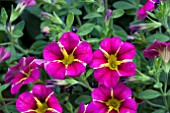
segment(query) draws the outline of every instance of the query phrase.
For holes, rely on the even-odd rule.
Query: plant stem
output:
[[[166,73],[165,77],[166,75],[166,78],[164,86],[164,91],[163,96],[165,105],[167,109],[167,112],[169,112],[169,109],[166,96],[167,88],[168,75],[168,73]]]
[[[9,113],[8,109],[7,108],[6,104],[1,94],[0,93],[0,97],[3,107],[4,105],[4,109],[5,113]],[[3,110],[3,109],[2,108],[2,110]]]
[[[77,15],[76,14],[76,18],[78,22],[79,26],[83,25],[82,24],[79,16]]]
[[[79,84],[85,87],[91,91],[93,90],[90,86],[88,82],[84,80],[81,82],[82,81],[78,81]]]
[[[152,106],[157,107],[164,109],[166,109],[166,107],[161,105],[155,104],[147,100],[144,101],[146,102]]]

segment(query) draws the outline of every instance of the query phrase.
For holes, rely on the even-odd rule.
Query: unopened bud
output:
[[[41,31],[44,36],[48,36],[50,32],[50,28],[47,26],[46,26],[42,28]]]
[[[106,25],[108,25],[110,21],[110,17],[112,16],[113,11],[111,9],[107,9],[105,13],[105,21]]]

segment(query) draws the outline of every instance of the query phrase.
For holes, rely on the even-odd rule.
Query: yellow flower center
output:
[[[122,62],[121,61],[117,61],[117,59],[116,55],[111,54],[111,55],[108,56],[108,60],[109,68],[113,70],[117,70],[118,68],[118,64],[119,66]]]
[[[36,98],[35,98],[37,105],[38,108],[34,111],[36,111],[36,113],[45,113],[48,107],[49,106],[45,103],[47,102],[42,103]]]
[[[113,110],[113,109],[117,111],[118,113],[119,111],[119,109],[122,101],[120,100],[114,99],[116,98],[113,98],[109,99],[106,103],[106,104],[109,108],[109,111]]]
[[[75,51],[73,51],[69,56],[66,50],[65,49],[61,49],[62,55],[63,53],[64,58],[61,60],[63,64],[67,66],[73,62],[74,60],[73,52]]]

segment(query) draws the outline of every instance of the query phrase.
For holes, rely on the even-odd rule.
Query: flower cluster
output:
[[[49,75],[55,79],[63,80],[67,77],[76,77],[81,75],[86,70],[86,66],[88,63],[90,67],[94,69],[94,77],[100,86],[96,88],[92,91],[92,96],[93,100],[86,107],[82,102],[79,109],[78,113],[107,113],[123,113],[127,112],[131,113],[135,113],[137,108],[136,102],[132,98],[132,93],[131,89],[124,85],[119,82],[120,77],[129,76],[135,75],[136,70],[136,66],[132,61],[134,57],[136,52],[135,48],[132,44],[128,42],[123,42],[119,37],[106,38],[101,41],[99,49],[92,53],[92,49],[89,43],[84,41],[80,41],[80,37],[76,34],[72,32],[63,33],[58,42],[54,41],[47,45],[45,47],[43,51],[43,60],[32,57],[22,58],[17,65],[10,67],[5,77],[5,82],[11,84],[11,94],[17,94],[22,85],[28,84],[36,81],[39,79],[40,73],[39,67],[44,68]],[[48,113],[49,112],[62,113],[62,109],[59,103],[52,90],[43,85],[35,84],[31,92],[25,92],[20,95],[17,100],[16,105],[18,111],[23,112]],[[127,104],[131,102],[131,105]]]

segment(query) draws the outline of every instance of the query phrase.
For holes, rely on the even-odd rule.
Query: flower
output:
[[[101,113],[99,108],[98,108],[94,105],[93,105],[92,101],[90,104],[86,105],[83,105],[85,104],[81,102],[77,113]]]
[[[7,52],[3,46],[0,46],[0,63],[10,58],[11,54],[8,50]]]
[[[106,25],[109,25],[110,19],[112,15],[113,11],[111,9],[107,9],[105,13],[105,21]]]
[[[170,42],[165,43],[167,42],[160,42],[156,40],[155,40],[153,44],[146,48],[143,52],[144,52],[144,56],[147,58],[152,58],[160,56],[166,63],[169,61],[170,57]]]
[[[92,96],[93,100],[92,101],[94,106],[98,107],[100,109],[100,113],[136,113],[137,107],[137,105],[134,99],[131,98],[132,94],[132,93],[131,89],[123,84],[118,84],[113,88],[107,88],[104,86],[100,86],[92,91]],[[96,113],[98,112],[93,112]]]
[[[147,1],[143,7],[139,9],[138,13],[137,11],[138,19],[141,20],[145,19],[147,15],[147,11],[153,11],[155,7],[156,0],[147,0]]]
[[[58,42],[53,42],[49,44],[44,48],[43,52],[43,56],[47,63],[45,63],[44,67],[48,74],[57,79],[63,79],[67,76],[73,76],[71,77],[79,76],[85,71],[86,65],[86,64],[91,62],[93,54],[92,53],[92,49],[89,43],[85,42],[86,41],[81,42],[79,36],[76,34],[72,32],[67,32],[62,35]]]
[[[24,58],[20,59],[19,63],[16,65],[9,68],[8,67],[8,71],[5,77],[5,83],[10,83],[11,85],[11,93],[14,94],[18,93],[18,92],[22,85],[28,84],[32,82],[34,82],[39,79],[40,73],[40,69],[39,71],[38,66],[35,62],[34,63],[35,59],[34,57],[27,57],[29,58],[22,57]]]
[[[23,3],[27,6],[25,7],[28,7],[36,5],[36,1],[34,0],[19,0],[19,3]]]
[[[120,38],[114,37],[112,38],[105,38],[100,44],[100,45],[99,49],[94,52],[93,55],[93,59],[91,63],[90,62],[90,67],[95,69],[94,72],[94,78],[101,84],[106,86],[107,87],[114,87],[117,83],[121,75],[122,76],[132,76],[134,75],[136,71],[136,67],[132,60],[134,58],[136,51],[134,45],[128,42],[122,42]]]
[[[19,96],[16,102],[16,107],[19,112],[30,113],[62,113],[62,108],[57,99],[54,93],[51,88],[47,88],[43,85],[37,84],[36,86],[35,84],[31,92],[25,92],[20,95]]]

